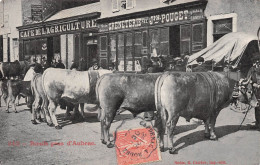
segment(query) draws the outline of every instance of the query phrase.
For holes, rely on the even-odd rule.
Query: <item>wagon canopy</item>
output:
[[[257,52],[259,52],[257,36],[256,36],[242,32],[232,32],[234,33],[229,33],[224,36],[214,43],[206,48],[190,56],[189,60],[188,61],[188,66],[190,65],[197,64],[196,59],[201,56],[203,57],[205,61],[214,61],[215,65],[222,65],[225,63],[230,64],[233,68],[237,68],[238,64],[241,63],[249,63],[248,59],[250,60],[252,53]],[[245,57],[242,56],[247,56]]]

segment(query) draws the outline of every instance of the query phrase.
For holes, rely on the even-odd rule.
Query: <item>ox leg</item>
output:
[[[80,105],[81,114],[83,118],[83,121],[85,119],[84,110],[84,103],[80,103],[79,105]]]
[[[14,108],[15,113],[17,113],[17,111],[15,101],[16,100],[15,97],[10,100],[10,101],[12,105],[13,110]],[[9,106],[8,105],[8,107],[9,107]]]
[[[54,102],[50,100],[49,101],[49,105],[48,109],[52,120],[54,125],[55,125],[55,128],[58,129],[62,129],[62,127],[58,124],[57,119],[55,115],[56,109],[57,108],[57,104]]]
[[[32,112],[31,116],[32,114],[31,118],[32,116],[31,120],[32,124],[37,124],[36,119],[36,111],[37,107],[36,106],[37,102],[36,98],[34,102],[33,103],[32,108]]]
[[[205,128],[204,137],[208,139],[210,138],[210,133],[209,124],[210,118],[206,119],[208,120],[204,120]]]
[[[21,95],[18,95],[17,97],[17,101],[16,105],[19,106],[19,102],[21,98]]]
[[[164,136],[166,128],[166,117],[165,113],[159,112],[158,111],[158,116],[156,120],[155,121],[155,127],[157,130],[159,138],[160,151],[163,152],[164,152]],[[165,111],[165,109],[161,110],[157,110],[160,111]]]
[[[9,113],[10,113],[9,110],[10,101],[11,101],[9,97],[8,96],[6,103],[6,112]]]
[[[217,137],[215,133],[215,126],[217,115],[212,115],[210,118],[209,124],[210,134],[210,140],[217,140]]]
[[[48,109],[48,103],[47,99],[43,99],[43,100],[42,104],[41,109],[43,109],[45,113],[45,117],[48,125],[51,126],[53,126],[53,123],[50,116]]]
[[[176,149],[173,145],[174,145],[173,141],[174,133],[175,128],[179,118],[179,115],[176,115],[170,116],[170,114],[166,124],[167,130],[167,134],[169,141],[169,146],[172,146],[169,149],[169,153],[172,154],[177,154]]]
[[[107,143],[104,138],[104,130],[105,118],[105,114],[104,110],[100,108],[99,111],[98,118],[101,124],[101,140],[102,144],[105,144],[106,146]]]
[[[109,133],[110,127],[113,120],[116,114],[116,111],[107,111],[109,112],[105,114],[104,128],[104,135],[105,141],[109,142],[107,145],[108,148],[111,148],[115,146],[113,145],[115,144],[111,143]]]

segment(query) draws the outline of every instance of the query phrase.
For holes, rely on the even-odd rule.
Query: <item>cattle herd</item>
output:
[[[32,113],[32,123],[37,124],[36,119],[40,121],[44,121],[50,126],[54,125],[56,129],[61,129],[55,115],[57,106],[61,106],[65,103],[67,106],[66,114],[69,114],[69,110],[77,111],[80,106],[81,114],[84,118],[84,104],[95,104],[99,113],[98,117],[101,124],[101,142],[109,147],[114,147],[114,142],[110,139],[109,132],[111,124],[119,109],[124,109],[129,111],[135,116],[141,112],[152,111],[156,111],[155,124],[155,128],[158,133],[161,151],[164,151],[164,135],[166,131],[170,143],[169,150],[171,154],[175,153],[173,142],[174,130],[180,116],[184,117],[188,121],[192,118],[197,118],[205,122],[205,137],[213,140],[217,139],[214,129],[217,117],[221,109],[230,104],[235,99],[252,106],[257,106],[257,101],[252,90],[251,84],[245,80],[243,85],[246,85],[246,90],[241,91],[241,86],[236,86],[237,82],[217,72],[199,72],[195,73],[181,72],[172,72],[150,73],[143,74],[135,73],[121,73],[103,69],[97,70],[81,71],[53,68],[48,68],[42,73],[34,73],[29,82],[18,79],[5,78],[2,71],[3,78],[0,82],[1,96],[6,103],[6,109],[9,113],[9,103],[11,101],[16,112],[15,103],[16,98],[22,95],[27,97],[27,101]]]

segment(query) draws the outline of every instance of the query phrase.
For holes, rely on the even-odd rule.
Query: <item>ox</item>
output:
[[[53,123],[56,129],[60,129],[62,128],[58,123],[55,114],[56,109],[61,99],[63,99],[74,104],[85,103],[95,103],[96,101],[95,89],[96,83],[99,77],[105,74],[113,72],[108,70],[84,71],[68,70],[53,68],[49,68],[44,71],[42,78],[42,83],[44,91],[49,101],[48,109]],[[81,113],[84,118],[84,104],[80,104],[81,108]]]
[[[0,62],[0,71],[2,75],[3,78],[18,77],[24,76],[24,75],[28,69],[29,64],[25,61],[17,61],[17,60],[13,62]]]
[[[138,74],[132,74],[130,73],[126,74],[120,73],[115,74],[108,74],[101,77],[98,81],[96,87],[96,92],[97,98],[99,102],[101,110],[100,109],[101,132],[101,139],[103,144],[106,144],[109,149],[115,145],[110,142],[109,133],[109,129],[118,109],[122,108],[128,110],[135,116],[141,112],[152,111],[156,110],[154,98],[154,88],[156,79],[163,73]],[[106,143],[109,142],[109,144]]]
[[[1,90],[1,94],[4,101],[6,105],[6,110],[9,114],[9,104],[11,103],[13,108],[15,111],[17,113],[15,101],[18,97],[21,93],[21,95],[28,96],[30,99],[31,101],[31,96],[32,96],[30,88],[30,82],[26,82],[19,80],[3,80],[0,82]],[[30,101],[29,103],[31,103]]]
[[[161,151],[164,151],[164,137],[165,129],[167,129],[167,135],[170,142],[170,146],[169,151],[171,154],[176,153],[176,149],[173,146],[173,142],[174,130],[180,116],[184,117],[188,121],[192,118],[196,118],[204,121],[205,125],[205,137],[215,141],[218,137],[215,134],[215,128],[216,119],[220,111],[225,107],[229,105],[232,100],[233,92],[234,87],[236,83],[234,80],[229,79],[223,75],[219,73],[209,72],[187,73],[180,73],[166,72],[161,76],[157,79],[155,87],[155,99],[158,117],[155,125],[158,130],[159,137],[160,141],[160,147]],[[247,88],[248,90],[241,95],[238,96],[238,99],[242,102],[250,103],[253,106],[257,106],[257,101],[251,89]]]

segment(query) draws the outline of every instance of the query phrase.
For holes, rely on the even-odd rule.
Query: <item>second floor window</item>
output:
[[[135,0],[112,0],[112,12],[117,12],[121,10],[130,9],[134,8],[135,6]]]

